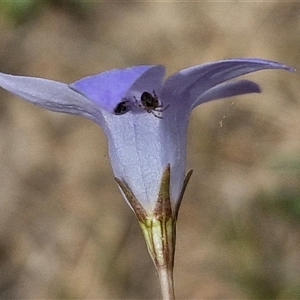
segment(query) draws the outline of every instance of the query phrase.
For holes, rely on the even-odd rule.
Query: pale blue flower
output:
[[[245,74],[265,69],[284,69],[293,72],[291,68],[279,63],[258,59],[242,59],[230,59],[194,66],[180,71],[172,75],[164,81],[165,67],[158,65],[147,65],[111,70],[84,78],[69,85],[64,83],[38,78],[0,74],[0,86],[28,101],[50,110],[84,116],[94,121],[101,126],[107,137],[111,164],[116,177],[127,183],[138,200],[146,211],[152,211],[155,205],[162,174],[168,164],[171,169],[171,182],[170,186],[171,202],[174,209],[179,198],[185,176],[186,154],[186,135],[189,117],[193,108],[203,103],[216,99],[250,93],[260,93],[260,87],[250,80],[228,81]],[[161,113],[155,112],[160,118],[139,107],[136,102],[140,100],[141,94],[146,91],[151,93],[155,92],[160,102],[166,109]],[[119,116],[113,112],[121,101],[129,101],[125,103],[130,111]]]
[[[84,78],[69,85],[64,83],[38,78],[0,74],[0,86],[28,101],[50,110],[84,116],[92,120],[101,126],[107,136],[110,160],[116,179],[124,197],[137,216],[144,235],[149,252],[154,262],[159,278],[163,299],[174,299],[173,272],[177,215],[182,196],[191,173],[185,177],[186,157],[186,136],[189,117],[193,108],[208,101],[238,95],[261,92],[259,86],[254,82],[248,80],[228,81],[243,75],[265,69],[281,69],[292,71],[288,66],[275,62],[258,59],[241,59],[224,60],[196,66],[182,70],[172,75],[164,81],[165,68],[159,65],[139,66],[123,69],[115,69]]]

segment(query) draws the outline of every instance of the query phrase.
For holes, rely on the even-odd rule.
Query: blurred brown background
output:
[[[263,94],[231,98],[202,105],[195,110],[191,119],[188,142],[188,165],[194,172],[179,213],[177,245],[175,267],[175,286],[178,299],[300,299],[300,94],[299,75],[281,71],[264,71],[247,76],[261,84]],[[161,297],[154,269],[135,218],[118,191],[110,168],[104,135],[97,125],[80,117],[54,113],[35,107],[0,89],[0,298],[71,299],[152,299]],[[26,1],[0,1],[0,71],[8,73],[37,76],[68,82],[109,69],[140,64],[165,64],[169,74],[188,66],[230,57],[258,57],[279,61],[299,69],[300,53],[300,3],[286,2],[156,2]]]

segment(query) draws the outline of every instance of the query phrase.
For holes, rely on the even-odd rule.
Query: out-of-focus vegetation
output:
[[[38,8],[42,6],[43,1],[29,0],[25,0],[21,1],[2,1],[0,2],[0,6],[1,18],[5,18],[5,21],[10,21],[15,24],[22,24],[30,19],[30,17],[34,17],[36,15]]]
[[[64,1],[58,0],[21,0],[19,1],[0,1],[0,12],[1,18],[4,18],[6,22],[10,22],[11,24],[16,26],[25,24],[31,20],[40,16],[44,10],[54,8],[58,8],[67,11],[75,16],[83,18],[89,5],[88,1]]]
[[[268,194],[264,195],[264,201],[261,201],[261,205],[267,210],[265,211],[270,211],[286,219],[289,218],[289,221],[295,222],[300,224],[300,157],[298,152],[296,156],[292,154],[288,157],[283,157],[278,158],[272,163],[272,167],[275,171],[279,173],[281,180],[275,188],[271,190]]]
[[[300,294],[300,138],[299,75],[280,71],[264,71],[248,76],[262,85],[263,94],[231,98],[202,105],[194,111],[189,129],[188,152],[188,165],[195,170],[179,213],[175,276],[176,291],[179,299],[298,299]],[[0,297],[4,299],[33,298],[67,299],[71,298],[126,299],[159,298],[159,289],[152,264],[136,221],[116,187],[107,156],[105,137],[98,126],[82,118],[49,112],[36,107],[0,90]],[[300,61],[300,3],[290,2],[158,2],[40,1],[0,1],[0,71],[10,73],[44,77],[69,82],[84,76],[109,69],[140,64],[166,64],[168,74],[192,65],[229,57],[258,57],[280,61],[297,69]]]

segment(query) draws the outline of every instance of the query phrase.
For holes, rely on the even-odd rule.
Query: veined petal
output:
[[[190,106],[194,108],[196,100],[205,92],[213,87],[231,79],[253,72],[265,69],[284,69],[292,72],[294,69],[282,64],[273,61],[250,58],[240,58],[236,59],[229,59],[200,65],[181,70],[168,78],[165,83],[162,91],[163,97],[170,97],[172,102],[183,101],[188,101]]]
[[[171,172],[171,201],[174,206],[179,198],[185,174],[186,136],[186,130],[188,123],[188,117],[181,118],[180,122],[176,123],[178,120],[171,119],[166,117],[159,119],[148,113],[138,114],[130,112],[121,116],[115,116],[109,113],[104,114],[105,118],[105,131],[108,138],[109,154],[111,163],[115,176],[127,183],[146,211],[150,211],[154,208],[158,193],[161,177],[168,164],[170,164]]]
[[[162,84],[162,80],[166,69],[162,66],[141,65],[123,69],[115,69],[83,78],[69,85],[69,87],[80,93],[108,112],[114,113],[115,108],[120,102],[125,100],[133,102],[130,92],[136,92],[141,93],[146,89],[152,91],[155,87],[160,89]]]
[[[246,80],[240,80],[240,81],[225,83],[216,86],[210,89],[200,96],[197,100],[194,105],[194,107],[203,103],[213,100],[245,94],[254,93],[258,93],[262,92],[258,84],[252,81]]]
[[[164,116],[164,119],[159,119],[148,113],[137,114],[130,112],[120,116],[107,113],[103,113],[105,120],[104,130],[108,139],[109,153],[111,164],[115,175],[129,186],[134,194],[146,211],[150,212],[154,209],[159,190],[161,177],[169,163],[171,171],[171,179],[170,190],[171,202],[174,208],[180,196],[185,176],[186,152],[186,131],[188,123],[188,116],[179,120],[175,120]]]
[[[158,92],[161,90],[165,69],[163,66],[157,65],[155,66],[138,66],[130,68],[118,70],[113,70],[99,74],[87,77],[70,85],[71,88],[84,95],[100,106],[104,120],[102,127],[108,139],[109,154],[111,163],[115,176],[128,184],[135,196],[146,210],[150,211],[154,208],[162,174],[170,160],[164,160],[164,141],[160,127],[160,123],[162,120],[145,111],[134,104],[134,98],[139,99],[141,94],[145,91],[151,92],[154,90]],[[133,110],[122,115],[117,115],[113,113],[116,105],[125,99],[132,104]]]
[[[154,208],[157,197],[160,181],[163,171],[167,164],[163,159],[165,145],[159,123],[163,121],[155,117],[151,114],[146,113],[137,114],[130,112],[123,115],[118,116],[104,112],[105,124],[104,130],[108,139],[109,153],[111,163],[115,176],[128,184],[134,194],[146,211],[150,211]]]
[[[86,117],[98,123],[102,123],[102,116],[100,110],[95,104],[85,97],[74,91],[69,88],[68,85],[63,83],[46,79],[32,77],[8,75],[9,74],[0,73],[0,86],[27,101],[52,111],[60,112],[79,115]]]
[[[177,154],[182,148],[185,153],[185,136],[178,136],[178,132],[172,130],[177,126],[169,126],[167,119],[160,119],[140,108],[134,106],[134,110],[122,115],[117,115],[103,111],[103,115],[105,122],[103,128],[108,138],[109,154],[111,163],[115,176],[128,184],[134,194],[146,211],[150,211],[154,209],[160,184],[161,176],[169,163],[171,166],[171,199],[174,204],[179,197],[184,178],[185,166],[185,159],[178,160]],[[161,66],[148,66],[147,70],[143,70],[131,86],[127,86],[126,97],[129,101],[134,101],[133,96],[139,99],[140,95],[145,91],[152,92],[154,89],[158,94],[161,89],[165,69]],[[168,151],[170,142],[174,144],[173,140],[180,141],[180,149],[174,148],[170,151]],[[187,127],[187,121],[186,124],[177,124],[182,128]],[[177,172],[178,166],[181,165],[180,172]],[[170,122],[173,124],[174,120]]]

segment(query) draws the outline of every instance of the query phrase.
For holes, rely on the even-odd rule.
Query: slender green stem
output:
[[[149,253],[154,263],[157,272],[162,294],[162,300],[171,300],[175,299],[174,291],[173,276],[173,272],[175,244],[175,220],[171,218],[167,220],[159,220],[154,217],[152,218],[148,218],[147,222],[139,223],[145,238]]]
[[[136,198],[128,185],[124,182],[117,178],[115,178],[119,186],[122,190],[133,210],[138,220],[144,236],[149,253],[154,263],[157,272],[162,294],[162,300],[175,300],[173,277],[174,260],[176,237],[176,221],[180,204],[186,187],[193,171],[189,171],[183,183],[182,190],[178,200],[177,198],[175,207],[172,207],[170,196],[170,165],[168,165],[162,175],[160,187],[154,210],[151,212],[145,210]]]

